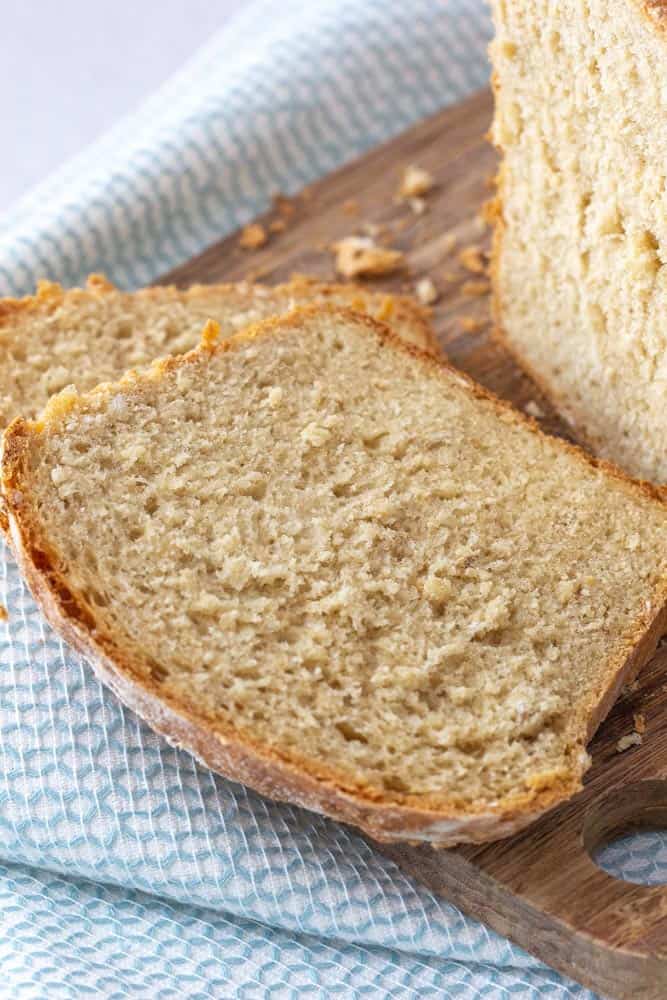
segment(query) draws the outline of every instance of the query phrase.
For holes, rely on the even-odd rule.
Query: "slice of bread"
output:
[[[296,305],[314,301],[345,305],[389,322],[401,338],[437,354],[440,350],[423,309],[410,298],[367,291],[355,285],[326,284],[301,277],[275,287],[245,283],[191,287],[185,291],[170,287],[156,287],[132,293],[121,292],[99,275],[90,277],[86,288],[66,291],[56,284],[41,282],[36,296],[18,300],[0,300],[0,427],[5,427],[16,415],[35,416],[53,394],[73,383],[82,392],[104,381],[120,378],[129,369],[145,367],[158,357],[184,353],[197,346],[203,324],[210,318],[221,324],[223,336],[229,336],[253,322],[291,310]]]
[[[491,0],[497,32],[492,46],[496,106],[492,137],[503,153],[498,192],[493,270],[497,324],[508,345],[590,446],[634,475],[667,484],[667,85],[667,7],[664,0],[521,1]]]
[[[491,839],[509,834],[578,790],[588,762],[585,744],[617,695],[651,654],[667,622],[667,508],[656,493],[540,430],[456,371],[404,344],[379,323],[346,310],[310,307],[215,344],[215,324],[208,324],[200,348],[82,395],[67,390],[52,399],[39,421],[15,420],[5,434],[2,484],[15,549],[27,581],[54,627],[86,656],[106,682],[151,725],[219,771],[259,790],[357,824],[376,838],[425,840],[444,844]]]

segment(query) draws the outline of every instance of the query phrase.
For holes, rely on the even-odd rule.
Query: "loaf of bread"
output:
[[[26,579],[50,622],[85,655],[118,696],[161,732],[218,771],[263,792],[356,824],[378,839],[412,839],[444,844],[492,839],[509,834],[577,791],[588,764],[586,743],[621,688],[650,656],[667,621],[667,508],[654,492],[552,437],[452,369],[400,341],[387,328],[354,312],[317,306],[297,311],[217,343],[215,324],[208,324],[200,348],[81,395],[69,388],[53,398],[38,421],[15,419],[5,434],[1,480],[13,545]]]
[[[349,306],[388,321],[399,335],[420,347],[438,353],[439,349],[423,309],[410,298],[367,291],[355,285],[326,284],[302,278],[274,287],[245,283],[221,285],[198,285],[184,291],[171,287],[156,287],[132,293],[121,292],[100,276],[91,276],[86,288],[67,291],[52,283],[41,282],[37,295],[20,300],[0,300],[0,428],[17,415],[33,416],[45,406],[50,396],[72,383],[81,391],[120,377],[130,369],[144,367],[157,358],[186,352],[197,346],[203,324],[210,318],[220,323],[225,337],[260,319],[288,311],[303,302],[330,302]]]
[[[663,0],[564,0],[556,4],[543,0],[491,0],[497,32],[492,47],[496,104],[493,138],[504,156],[499,176],[493,270],[496,317],[501,336],[582,437],[598,453],[615,461],[635,476],[667,483],[667,84],[667,6]]]

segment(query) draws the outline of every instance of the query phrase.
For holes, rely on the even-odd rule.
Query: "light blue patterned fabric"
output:
[[[0,998],[34,1000],[80,998],[376,997],[593,998],[591,993],[567,981],[406,878],[355,834],[315,814],[273,803],[209,772],[156,736],[98,684],[90,668],[46,626],[7,551],[1,551],[0,600],[10,611],[0,637]],[[0,218],[0,292],[23,295],[43,276],[72,284],[98,269],[128,288],[147,282],[250,218],[279,190],[289,192],[486,82],[489,21],[481,0],[319,0],[308,5],[282,0],[278,19],[274,3],[256,2],[141,109]]]

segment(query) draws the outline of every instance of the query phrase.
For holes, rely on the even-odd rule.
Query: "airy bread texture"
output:
[[[612,459],[636,476],[667,483],[667,36],[667,7],[663,0],[562,0],[556,4],[543,0],[491,0],[497,32],[491,49],[495,70],[496,112],[492,135],[503,154],[496,211],[497,223],[493,266],[497,323],[510,348],[531,372],[578,432],[600,454]]]
[[[192,287],[184,291],[171,287],[156,287],[132,293],[120,292],[98,274],[90,277],[86,289],[63,290],[59,285],[41,282],[36,296],[18,300],[0,300],[0,427],[6,426],[16,415],[33,416],[40,412],[51,396],[72,383],[82,392],[104,381],[120,378],[129,369],[145,367],[157,358],[189,351],[198,345],[202,326],[210,318],[220,323],[224,337],[231,335],[249,324],[286,311],[306,302],[327,302],[351,307],[389,322],[401,338],[422,348],[439,354],[439,348],[424,311],[410,298],[367,291],[355,285],[326,284],[302,278],[274,287],[246,283]]]
[[[83,651],[119,696],[157,728],[221,772],[268,793],[355,823],[376,837],[449,843],[505,836],[578,789],[588,761],[584,745],[620,689],[650,655],[667,620],[667,508],[652,492],[551,437],[452,369],[409,347],[372,319],[342,310],[314,307],[271,321],[216,346],[211,323],[200,348],[82,396],[67,391],[53,398],[39,422],[14,421],[5,435],[2,483],[14,545],[29,584],[53,625]]]

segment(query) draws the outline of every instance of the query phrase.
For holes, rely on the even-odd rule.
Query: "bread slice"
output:
[[[580,434],[598,453],[615,461],[636,476],[667,484],[667,86],[667,7],[664,0],[564,0],[556,4],[544,0],[492,1],[497,34],[491,49],[495,71],[496,110],[492,136],[504,155],[499,178],[493,269],[497,323],[509,346]]]
[[[158,357],[184,353],[197,346],[203,324],[210,318],[220,323],[223,336],[229,336],[251,323],[286,311],[299,304],[311,302],[339,303],[388,321],[400,336],[424,349],[439,353],[439,348],[424,311],[410,298],[367,291],[355,285],[326,284],[301,277],[275,287],[247,283],[194,286],[184,291],[173,287],[156,287],[128,293],[117,290],[104,278],[95,274],[89,278],[86,289],[63,290],[59,285],[41,282],[36,296],[18,300],[0,300],[0,426],[4,428],[16,415],[33,416],[40,412],[52,395],[72,383],[82,392],[104,381],[120,378],[128,369],[145,367]]]
[[[455,371],[408,346],[371,319],[348,311],[322,307],[298,310],[216,345],[214,324],[207,325],[201,348],[80,396],[67,390],[52,399],[39,421],[15,420],[5,434],[2,483],[14,546],[27,581],[52,624],[84,654],[119,697],[161,732],[218,771],[264,792],[356,824],[378,839],[412,839],[447,844],[504,837],[577,791],[588,763],[585,744],[624,684],[650,656],[667,621],[667,508],[652,491],[552,437]]]

